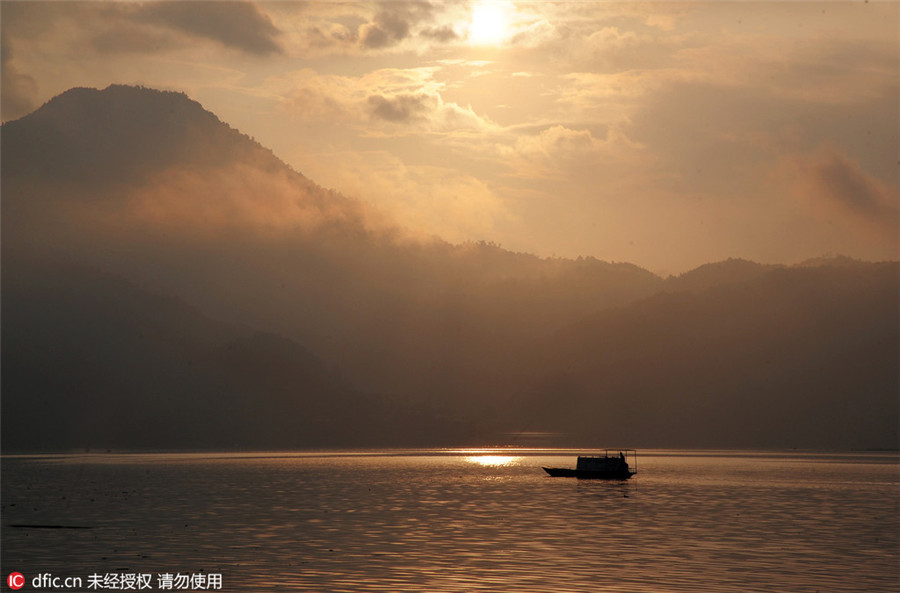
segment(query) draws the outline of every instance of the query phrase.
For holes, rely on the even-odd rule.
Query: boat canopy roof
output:
[[[607,448],[602,450],[604,452],[601,454],[595,454],[579,455],[579,457],[609,457],[611,452],[615,457],[620,453],[627,453],[636,454],[637,450],[632,448]]]

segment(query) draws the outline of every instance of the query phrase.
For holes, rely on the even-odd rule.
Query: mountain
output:
[[[738,260],[712,263],[666,281],[634,265],[589,259],[540,258],[484,242],[453,245],[436,238],[421,238],[378,215],[368,205],[320,187],[180,93],[114,85],[104,90],[74,89],[55,98],[30,115],[2,126],[3,422],[3,447],[283,447],[430,444],[502,444],[522,430],[556,432],[555,443],[582,446],[615,442],[667,446],[786,446],[897,447],[897,391],[898,263],[827,261],[785,268]],[[21,418],[47,417],[46,429],[29,433]]]
[[[119,277],[71,263],[30,258],[4,267],[2,444],[5,451],[79,448],[172,449],[294,448],[331,446],[451,444],[468,438],[467,428],[435,409],[412,408],[400,401],[364,393],[348,383],[338,372],[297,343],[280,336],[213,320],[176,298],[152,294]]]
[[[755,446],[857,449],[891,447],[900,440],[898,382],[900,268],[895,262],[835,268],[776,268],[753,282],[727,284],[698,293],[664,292],[617,310],[609,310],[559,332],[548,341],[544,355],[527,366],[541,369],[511,407],[522,411],[521,423],[547,430],[570,431],[580,443],[600,434],[614,442],[628,441],[634,434],[653,446],[722,447],[746,448]]]
[[[19,173],[46,180],[95,186],[97,182],[127,184],[139,183],[153,172],[175,166],[212,167],[250,159],[267,163],[270,170],[282,165],[273,155],[221,121],[183,94],[116,85],[102,91],[88,88],[74,88],[52,99],[29,116],[9,123],[3,127],[4,142],[12,148],[6,162]]]
[[[732,258],[725,261],[706,264],[677,276],[667,278],[665,289],[672,291],[684,291],[699,292],[710,288],[727,284],[751,282],[758,279],[770,271],[781,266],[766,265],[741,259]]]
[[[76,88],[59,95],[28,116],[3,124],[4,209],[17,223],[4,225],[14,244],[32,239],[31,248],[57,246],[69,251],[75,247],[84,248],[84,232],[69,232],[73,222],[107,234],[128,226],[128,232],[177,234],[289,231],[337,226],[340,232],[363,233],[364,223],[359,203],[319,187],[281,162],[267,149],[227,125],[181,93],[115,85],[103,90]],[[95,232],[89,241],[100,239]]]
[[[652,293],[662,280],[639,267],[593,260],[546,260],[480,242],[456,246],[439,240],[415,238],[377,215],[366,205],[320,187],[277,160],[269,151],[226,125],[182,94],[114,85],[104,90],[74,89],[55,98],[30,115],[3,126],[3,257],[15,257],[17,253],[57,253],[134,281],[157,292],[176,295],[213,317],[288,336],[341,367],[360,384],[414,398],[454,397],[475,380],[478,390],[490,389],[495,379],[483,370],[509,358],[508,345],[535,336],[597,310]]]

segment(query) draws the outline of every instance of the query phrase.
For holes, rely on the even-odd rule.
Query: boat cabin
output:
[[[627,470],[628,466],[623,452],[616,456],[578,456],[576,469],[583,471],[614,471]]]

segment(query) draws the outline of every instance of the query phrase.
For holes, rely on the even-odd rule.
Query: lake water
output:
[[[41,589],[87,591],[89,575],[152,574],[152,591],[160,590],[159,574],[221,575],[224,591],[393,592],[594,592],[822,592],[900,592],[900,457],[894,453],[805,453],[677,451],[640,451],[637,476],[624,483],[547,477],[540,466],[573,466],[577,451],[500,450],[490,451],[399,451],[227,454],[100,454],[52,456],[5,456],[2,460],[2,575],[21,571],[30,592],[34,574],[82,578],[82,588]],[[200,590],[201,579],[183,590]]]

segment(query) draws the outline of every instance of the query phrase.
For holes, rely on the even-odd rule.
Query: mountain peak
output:
[[[98,89],[90,87],[74,87],[50,99],[40,108],[33,113],[37,114],[46,111],[75,109],[94,106],[102,106],[111,110],[117,108],[128,108],[132,111],[142,110],[149,111],[148,107],[154,107],[158,109],[167,109],[171,112],[178,108],[191,108],[198,112],[205,112],[200,104],[192,100],[183,92],[161,90],[140,86],[114,84],[102,89]]]
[[[771,265],[762,264],[748,260],[737,258],[730,258],[723,261],[708,263],[675,277],[670,277],[667,281],[667,285],[674,290],[701,291],[712,287],[721,285],[747,282],[753,280],[778,267]]]
[[[121,85],[112,85],[102,90],[81,87],[71,89],[55,97],[31,114],[3,125],[3,164],[6,168],[51,181],[75,183],[103,178],[128,182],[172,165],[214,165],[228,162],[236,157],[261,156],[266,160],[280,163],[271,152],[223,122],[184,93]]]

